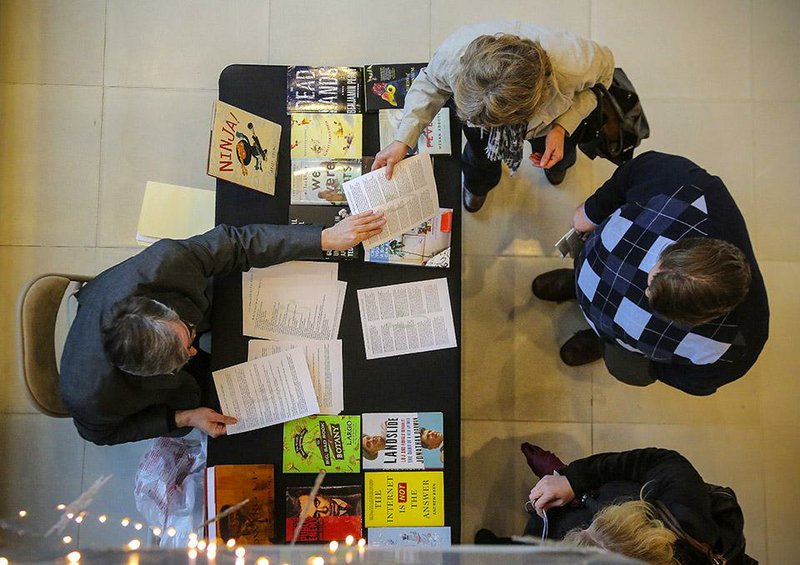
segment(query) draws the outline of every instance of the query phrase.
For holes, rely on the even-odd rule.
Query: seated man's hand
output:
[[[591,233],[597,226],[589,220],[585,212],[583,203],[576,208],[572,221],[572,226],[577,231],[581,233]]]
[[[178,427],[186,427],[190,426],[201,430],[212,437],[218,437],[227,433],[227,424],[236,424],[238,421],[235,417],[223,415],[207,407],[201,407],[190,410],[179,410],[175,412],[175,422]]]
[[[542,478],[531,490],[529,498],[539,516],[546,510],[552,507],[558,507],[566,505],[575,498],[575,494],[567,478],[559,475],[549,475]]]
[[[371,169],[372,171],[385,166],[386,179],[391,179],[395,164],[399,162],[405,157],[408,152],[409,148],[406,144],[400,141],[396,140],[382,150],[375,156],[375,160]]]
[[[386,218],[382,212],[367,211],[346,218],[329,228],[323,230],[321,236],[321,250],[345,250],[354,246],[369,238],[379,234],[386,223]]]

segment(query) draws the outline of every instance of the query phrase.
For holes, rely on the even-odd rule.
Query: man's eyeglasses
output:
[[[197,336],[196,326],[195,325],[185,321],[186,320],[181,320],[185,327],[186,327],[189,334],[189,341],[190,345],[194,342]]]

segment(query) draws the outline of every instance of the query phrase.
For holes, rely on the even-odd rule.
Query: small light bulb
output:
[[[358,540],[357,544],[359,548],[363,548],[366,544],[366,540],[363,538],[362,538]]]
[[[244,557],[246,552],[245,548],[240,546],[241,547],[237,547],[235,551],[235,555],[240,558]]]
[[[62,503],[59,503],[56,507],[56,509],[60,511],[66,509],[66,505]]]
[[[105,523],[107,520],[107,516],[103,514],[98,517],[98,521],[101,523]]]
[[[27,511],[25,510],[20,510],[18,513],[19,516],[23,518],[27,516]]]
[[[256,565],[269,565],[269,559],[265,557],[261,556],[263,557],[259,557],[256,561]]]
[[[143,524],[138,522],[134,524],[134,529],[137,530],[137,531],[142,529],[143,528]]]
[[[156,527],[153,528],[152,531],[155,536],[159,536],[162,534],[162,530],[161,528],[156,526]]]
[[[70,512],[66,514],[66,517],[71,520],[74,518],[75,514]]]
[[[8,559],[4,557],[0,557],[0,565],[9,565],[9,563]]]
[[[74,551],[69,553],[66,557],[67,561],[70,563],[76,563],[80,561],[81,557],[81,555],[79,551]]]
[[[329,543],[329,552],[331,553],[335,553],[338,549],[338,543],[335,539]]]
[[[198,550],[200,551],[204,551],[207,545],[207,542],[204,540],[200,540],[197,545]]]
[[[354,536],[350,535],[348,535],[345,539],[345,544],[348,546],[352,546],[355,540],[354,541]]]
[[[77,523],[81,523],[83,521],[83,517],[82,516],[78,516],[75,518],[75,522]]]
[[[237,557],[235,561],[235,565],[245,565],[245,559],[241,557]]]
[[[215,559],[216,555],[217,549],[216,543],[213,543],[213,542],[208,544],[207,548],[206,553],[208,559],[211,560]]]
[[[127,545],[127,547],[131,550],[136,550],[140,547],[141,543],[139,539],[132,539]]]
[[[228,539],[226,543],[226,547],[229,549],[233,549],[235,547],[236,543],[235,539],[233,538],[229,539]]]
[[[191,532],[188,537],[191,542],[192,540],[196,542],[198,538],[198,534],[194,532]]]
[[[169,527],[167,530],[167,534],[169,537],[173,537],[175,536],[177,532],[175,528],[173,527]]]
[[[72,542],[72,537],[68,535],[62,538],[62,541],[64,544],[68,544]]]
[[[312,556],[309,560],[310,565],[324,565],[324,558],[320,556]]]
[[[121,520],[121,524],[123,527],[127,527],[130,523],[131,522],[129,518],[126,517]]]
[[[196,549],[193,548],[188,551],[188,557],[192,560],[196,559],[198,553]]]
[[[188,547],[191,549],[196,548],[198,545],[198,541],[195,536],[194,540],[190,538],[187,544],[187,548]]]

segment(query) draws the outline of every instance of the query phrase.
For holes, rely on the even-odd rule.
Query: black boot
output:
[[[587,329],[578,332],[571,337],[560,349],[560,356],[563,362],[569,366],[578,366],[590,363],[598,360],[603,357],[603,345],[602,341],[593,330]]]
[[[562,302],[568,300],[576,299],[575,280],[575,273],[573,269],[562,268],[541,274],[534,279],[531,286],[531,290],[535,296],[543,300]]]
[[[463,201],[465,209],[470,213],[474,213],[480,210],[486,200],[486,195],[476,195],[469,191],[465,184],[462,188],[463,192]]]

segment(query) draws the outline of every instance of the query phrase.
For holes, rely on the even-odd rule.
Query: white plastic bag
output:
[[[160,548],[185,548],[189,540],[189,534],[196,530],[203,521],[204,489],[204,472],[206,461],[206,448],[207,436],[196,428],[189,435],[179,438],[162,437],[155,440],[151,449],[142,456],[135,477],[135,499],[137,508],[151,527],[161,527]],[[175,529],[175,536],[169,536],[170,527]]]

